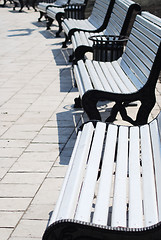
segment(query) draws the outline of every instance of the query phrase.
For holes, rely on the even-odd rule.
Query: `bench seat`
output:
[[[161,58],[161,19],[147,12],[142,12],[142,15],[137,15],[136,19],[132,28],[124,53],[117,61],[107,62],[101,62],[87,59],[84,63],[81,59],[74,66],[74,73],[80,96],[82,105],[89,118],[100,120],[101,118],[96,106],[98,101],[106,100],[113,101],[116,103],[112,109],[110,117],[105,121],[114,121],[118,112],[120,112],[123,119],[133,124],[142,124],[146,123],[150,112],[154,105],[156,100],[155,97],[155,87],[159,74],[161,66],[160,64]],[[140,101],[141,105],[138,112],[135,120],[132,119],[127,115],[125,107],[129,103],[135,101]]]
[[[129,239],[134,240],[157,240],[161,239],[161,134],[161,113],[158,117],[148,124],[140,126],[121,126],[99,122],[91,122],[85,123],[78,133],[78,134],[69,165],[57,203],[47,228],[43,236],[43,240],[66,239],[92,239],[99,240],[103,239],[114,240],[118,239],[125,240]]]

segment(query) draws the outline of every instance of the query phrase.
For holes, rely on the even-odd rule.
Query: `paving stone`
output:
[[[1,183],[10,183],[10,184],[14,183],[21,184],[19,183],[24,184],[41,184],[43,181],[46,175],[46,173],[40,173],[36,172],[32,173],[27,173],[21,172],[23,173],[19,173],[13,172],[15,173],[7,173],[5,177],[1,180]]]
[[[19,161],[14,164],[10,170],[10,172],[35,172],[44,173],[49,171],[53,163],[51,162],[32,162],[32,163],[31,165],[31,161],[27,162],[23,162]]]
[[[11,210],[14,216],[14,212],[19,211],[25,211],[27,208],[32,199],[33,198],[16,198],[10,197],[12,198],[0,198],[0,212],[2,211],[6,211],[7,213],[7,211],[11,212]]]
[[[5,228],[14,228],[16,226],[23,214],[22,212],[0,212],[0,227]]]
[[[33,238],[37,238],[41,239],[47,224],[46,221],[42,220],[22,220],[18,225],[12,235],[12,237],[21,237],[21,240],[24,236],[24,238],[28,238],[32,239]]]
[[[22,198],[25,197],[29,198],[34,197],[36,192],[37,192],[39,185],[37,184],[6,184],[0,183],[0,187],[1,197],[9,198],[13,197],[14,198],[18,197]]]
[[[10,235],[14,229],[15,228],[0,228],[0,232],[1,240],[8,240],[8,239]]]

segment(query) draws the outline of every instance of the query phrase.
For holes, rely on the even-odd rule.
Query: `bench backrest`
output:
[[[97,29],[100,28],[103,24],[104,26],[104,24],[110,16],[114,2],[114,0],[96,0],[94,5],[93,8],[92,12],[89,18],[88,17],[89,22],[93,24]]]
[[[133,83],[135,87],[139,90],[141,88],[146,84],[151,85],[151,87],[155,87],[157,81],[161,66],[161,19],[147,12],[142,12],[142,14],[137,16],[127,43],[126,48],[121,60],[120,65],[125,72],[129,77]]]
[[[137,12],[141,10],[140,6],[134,2],[130,0],[115,0],[115,1],[111,15],[105,31],[105,34],[110,35],[127,35],[128,29],[129,31],[128,27],[130,23],[131,18],[135,9],[136,13]]]
[[[86,0],[69,0],[69,3],[72,4],[83,4],[88,1]]]

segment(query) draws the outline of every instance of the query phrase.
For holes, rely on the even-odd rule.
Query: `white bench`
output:
[[[132,20],[135,17],[136,13],[140,12],[141,9],[139,5],[134,2],[130,0],[115,0],[111,14],[105,30],[102,32],[98,32],[94,35],[118,35],[127,36],[128,34],[129,29],[129,25],[132,25]],[[75,61],[77,61],[84,58],[84,54],[87,52],[92,52],[93,50],[92,45],[93,47],[93,42],[89,38],[95,34],[91,31],[92,32],[84,31],[76,31],[71,37],[71,39],[73,47],[73,53],[70,58],[70,62],[71,61],[73,57]]]
[[[69,0],[59,0],[53,1],[55,0],[50,0],[47,2],[39,2],[39,5],[38,3],[37,7],[40,13],[40,17],[38,19],[39,23],[40,22],[42,17],[45,16],[46,19],[46,11],[48,6],[52,6],[61,7],[66,4],[67,4]]]
[[[62,22],[65,16],[65,11],[72,11],[76,13],[74,15],[73,13],[73,18],[83,18],[83,12],[81,8],[83,8],[85,12],[85,9],[84,9],[87,2],[87,0],[70,0],[67,2],[69,3],[63,6],[65,7],[58,8],[60,7],[55,7],[51,5],[50,7],[50,4],[47,8],[46,13],[48,19],[47,26],[47,30],[49,30],[52,24],[55,19],[57,20],[59,27],[58,31],[56,33],[56,37],[61,36],[59,35],[62,31]],[[82,14],[77,14],[78,12],[82,13]]]
[[[151,110],[155,104],[155,88],[161,66],[161,19],[147,12],[142,12],[141,16],[137,15],[123,55],[118,60],[110,62],[103,62],[90,60],[88,59],[84,62],[81,60],[74,65],[74,72],[80,96],[82,106],[90,119],[96,119],[100,121],[101,117],[97,109],[97,103],[104,100],[113,101],[116,103],[111,111],[111,116],[105,121],[114,121],[119,111],[123,119],[135,125],[146,123]],[[141,105],[139,109],[135,120],[128,116],[126,111],[126,107],[130,102],[140,101]]]
[[[95,128],[91,121],[85,124],[78,134],[69,165],[59,197],[48,226],[43,236],[43,240],[64,239],[89,239],[100,240],[104,239],[113,240],[160,240],[161,238],[161,114],[150,123],[145,125],[133,127],[121,126],[99,122],[95,123]]]
[[[96,0],[92,10],[91,14],[88,18],[84,20],[64,19],[64,21],[62,23],[62,27],[65,33],[65,40],[62,45],[62,47],[66,47],[68,45],[66,45],[69,40],[71,40],[71,36],[73,35],[75,31],[83,30],[95,32],[99,32],[105,29],[106,26],[112,10],[113,6],[115,0]]]

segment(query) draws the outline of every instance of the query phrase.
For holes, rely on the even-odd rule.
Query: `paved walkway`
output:
[[[49,218],[57,199],[75,140],[77,127],[88,118],[81,110],[74,110],[72,105],[74,98],[78,96],[77,89],[73,87],[73,78],[70,64],[68,62],[68,56],[71,51],[70,47],[66,50],[61,50],[61,43],[64,38],[54,38],[54,33],[57,29],[57,26],[53,26],[51,31],[45,31],[45,22],[37,23],[39,13],[24,8],[24,12],[13,12],[11,7],[0,8],[0,118],[0,240],[41,240],[44,231],[47,225]],[[160,91],[161,93],[160,83],[158,83],[157,94],[157,103],[150,118],[154,117],[159,111]],[[134,112],[134,107],[128,110]],[[101,106],[103,114],[105,108]],[[110,103],[105,116],[110,108]]]

